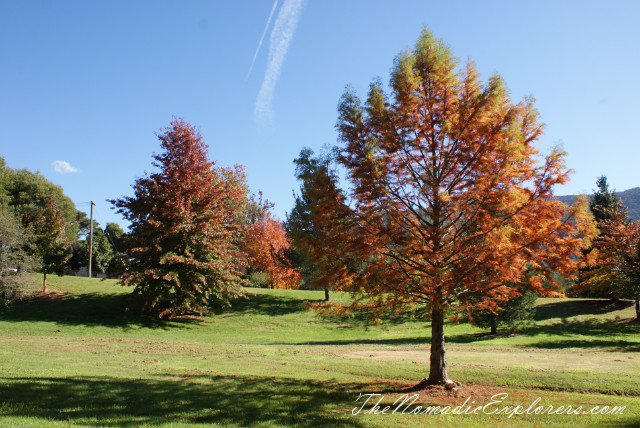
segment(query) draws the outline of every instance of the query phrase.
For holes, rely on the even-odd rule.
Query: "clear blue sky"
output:
[[[351,84],[363,95],[374,76],[387,81],[393,58],[406,47],[413,45],[424,25],[450,45],[457,57],[474,59],[484,79],[496,71],[504,77],[515,101],[532,93],[547,129],[539,147],[546,149],[563,141],[569,167],[576,170],[569,185],[556,190],[557,194],[589,193],[595,186],[596,176],[607,174],[611,186],[619,190],[640,186],[640,107],[640,1],[465,1],[279,0],[251,72],[247,75],[274,1],[105,1],[0,1],[0,153],[11,167],[37,170],[64,189],[80,209],[88,210],[88,200],[96,201],[96,217],[103,225],[110,220],[125,224],[104,200],[132,194],[131,183],[151,167],[151,154],[159,149],[154,133],[178,116],[198,126],[210,148],[210,157],[223,165],[244,164],[252,190],[262,190],[282,219],[293,204],[292,190],[297,188],[292,161],[304,145],[315,148],[336,142],[336,106],[346,84]],[[77,172],[56,173],[53,161],[65,161]]]

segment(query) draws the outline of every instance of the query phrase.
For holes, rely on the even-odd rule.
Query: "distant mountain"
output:
[[[640,187],[638,187],[619,192],[615,192],[621,199],[625,205],[629,210],[629,214],[630,218],[634,221],[640,220]],[[572,204],[577,200],[577,195],[565,195],[563,196],[557,196],[558,199],[568,204]]]

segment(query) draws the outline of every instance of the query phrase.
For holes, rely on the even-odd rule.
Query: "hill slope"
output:
[[[629,214],[632,220],[635,221],[640,220],[640,186],[635,188],[630,189],[620,192],[614,192],[618,195],[629,210]],[[577,195],[565,195],[563,196],[557,196],[558,199],[568,204],[572,204],[576,201]]]

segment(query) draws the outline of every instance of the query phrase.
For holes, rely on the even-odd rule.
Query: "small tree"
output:
[[[495,310],[475,310],[471,309],[469,315],[469,321],[477,327],[490,329],[491,334],[496,334],[498,328],[502,326],[512,328],[516,327],[518,324],[526,322],[532,319],[535,314],[535,306],[538,296],[534,293],[525,289],[519,289],[520,296],[514,296],[504,301],[497,301]]]
[[[163,152],[154,156],[154,165],[159,171],[138,179],[134,185],[135,196],[110,201],[131,224],[130,231],[124,238],[123,244],[128,257],[129,269],[123,276],[123,284],[136,286],[134,292],[142,297],[145,309],[158,311],[160,317],[176,315],[192,312],[201,313],[212,300],[229,304],[229,299],[243,295],[242,285],[247,284],[241,277],[246,257],[239,249],[242,226],[239,222],[239,210],[246,204],[247,188],[243,169],[238,166],[234,168],[220,168],[207,158],[207,147],[198,131],[182,119],[177,119],[158,136]]]
[[[38,257],[41,262],[43,277],[43,292],[46,292],[47,282],[46,284],[47,274],[52,272],[63,276],[66,263],[72,255],[71,241],[67,238],[65,217],[52,196],[47,200],[42,208],[37,212],[31,225],[35,234],[35,245]]]
[[[517,295],[517,288],[508,284],[521,284],[534,292],[549,295],[558,287],[554,274],[573,275],[583,247],[596,231],[584,197],[572,209],[553,198],[553,187],[569,180],[559,149],[540,159],[533,143],[543,134],[532,99],[513,104],[501,77],[493,76],[483,85],[473,64],[469,62],[461,71],[447,46],[425,29],[412,52],[406,51],[396,59],[390,82],[391,95],[387,97],[379,81],[372,84],[365,104],[348,88],[339,105],[338,129],[341,142],[341,162],[347,170],[352,189],[352,214],[332,213],[356,225],[342,238],[350,240],[349,249],[352,255],[367,265],[355,278],[354,289],[363,293],[357,304],[367,304],[379,312],[395,312],[418,305],[429,311],[431,320],[431,343],[429,376],[420,385],[448,383],[445,352],[444,316],[455,301],[469,308],[495,310],[497,302]],[[327,214],[333,207],[326,203]]]
[[[278,255],[278,253],[288,250],[291,245],[281,222],[273,218],[269,212],[265,212],[263,217],[246,226],[245,235],[242,245],[242,249],[249,257],[249,264],[254,271],[263,272],[267,274],[269,278],[267,282],[270,288],[285,288],[287,289],[298,288],[301,277],[298,270],[282,263]]]
[[[342,247],[349,242],[342,236],[350,231],[349,208],[345,205],[346,199],[339,188],[337,174],[332,166],[334,160],[330,152],[326,151],[316,157],[310,148],[303,148],[298,158],[294,160],[296,167],[296,176],[300,183],[300,193],[295,196],[295,204],[287,220],[287,230],[299,255],[301,266],[301,271],[306,283],[310,284],[312,288],[325,289],[325,302],[330,300],[329,289],[346,288],[352,283],[352,263],[348,256],[349,252]]]

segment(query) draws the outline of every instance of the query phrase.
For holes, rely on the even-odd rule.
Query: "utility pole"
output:
[[[95,205],[93,201],[91,201],[90,216],[90,227],[89,248],[89,254],[88,273],[88,277],[91,278],[92,276],[92,260],[93,238],[93,208]]]

